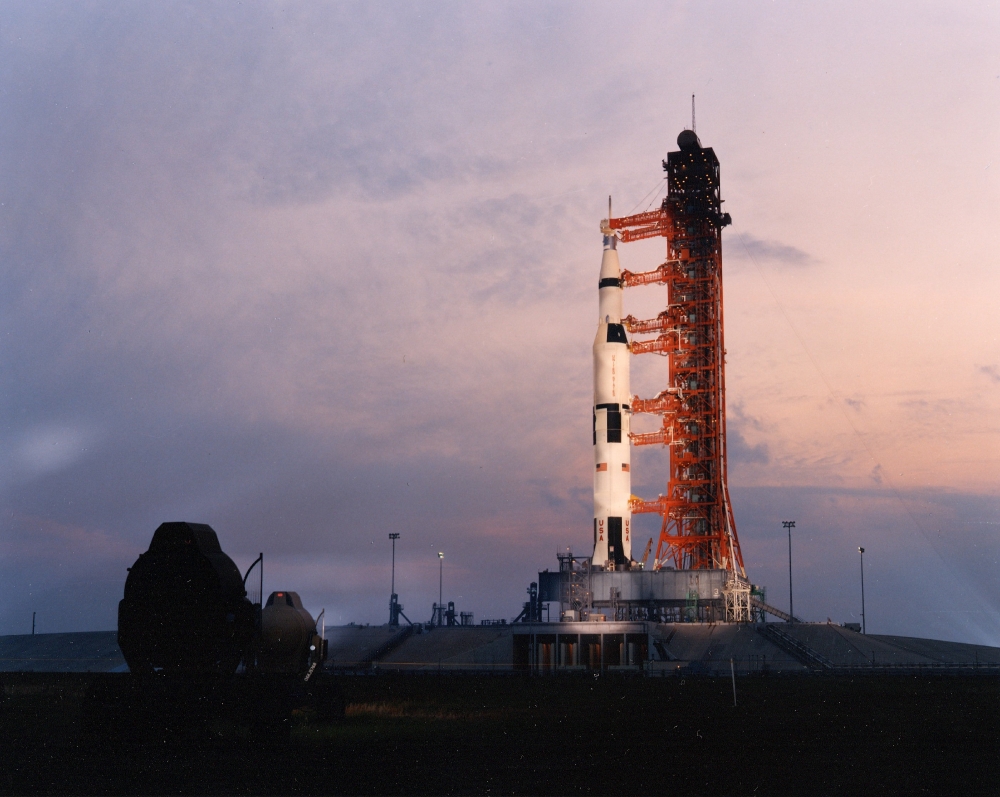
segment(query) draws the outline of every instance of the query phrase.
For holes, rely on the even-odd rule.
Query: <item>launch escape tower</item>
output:
[[[722,213],[719,161],[712,148],[703,148],[693,130],[685,130],[678,136],[678,151],[670,152],[663,166],[667,176],[667,193],[659,210],[603,221],[601,230],[624,243],[654,237],[667,238],[667,260],[652,272],[621,272],[621,287],[663,285],[667,287],[666,308],[655,318],[642,321],[628,315],[622,322],[631,335],[657,335],[630,341],[631,354],[658,354],[668,359],[667,386],[653,398],[632,397],[631,412],[653,414],[661,417],[661,428],[651,433],[630,433],[631,445],[668,445],[671,462],[666,492],[651,500],[631,498],[631,512],[657,514],[663,519],[652,569],[671,567],[680,570],[725,570],[733,576],[732,582],[749,591],[727,487],[724,344],[721,229],[732,222],[728,213]]]

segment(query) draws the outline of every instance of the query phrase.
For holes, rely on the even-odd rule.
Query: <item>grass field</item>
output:
[[[313,708],[294,708],[295,701],[272,699],[267,722],[254,728],[249,713],[269,696],[230,685],[211,694],[191,690],[139,709],[119,695],[129,676],[35,675],[5,675],[0,788],[4,793],[104,793],[573,794],[997,794],[1000,790],[1000,682],[994,677],[747,677],[736,679],[737,706],[729,679],[612,677],[341,676],[332,681],[345,706],[342,719],[322,720]]]

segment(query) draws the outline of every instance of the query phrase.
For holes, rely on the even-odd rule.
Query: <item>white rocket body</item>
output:
[[[630,460],[630,390],[629,375],[630,355],[622,319],[622,291],[620,266],[614,236],[605,236],[599,284],[599,323],[593,349],[594,373],[594,441],[595,463],[594,496],[594,542],[593,565],[618,569],[629,566],[631,559],[631,516],[629,502],[631,495]]]

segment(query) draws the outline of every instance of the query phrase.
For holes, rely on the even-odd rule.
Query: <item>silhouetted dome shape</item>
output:
[[[323,657],[323,643],[316,631],[316,622],[303,605],[297,592],[280,591],[273,592],[267,600],[261,616],[261,641],[257,664],[263,672],[306,673],[312,663],[321,664]]]
[[[685,128],[679,135],[677,139],[678,147],[682,150],[687,150],[700,149],[701,147],[700,141],[694,131]]]
[[[148,673],[158,669],[171,672],[232,674],[249,650],[255,626],[255,609],[247,598],[242,577],[233,560],[222,551],[215,531],[209,525],[183,522],[167,522],[158,527],[147,550],[129,569],[118,613],[118,643],[131,673]]]

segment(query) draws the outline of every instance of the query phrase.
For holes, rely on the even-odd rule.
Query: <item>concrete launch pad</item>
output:
[[[374,656],[375,644],[384,644],[389,627],[342,627],[330,630],[330,658],[326,665],[340,671],[489,672],[528,672],[544,674],[583,672],[626,673],[649,676],[722,675],[770,672],[775,674],[840,673],[858,674],[896,672],[954,673],[993,670],[1000,672],[1000,648],[898,636],[864,635],[837,625],[822,623],[668,623],[602,622],[522,623],[503,626],[442,627],[416,632],[413,626],[395,630],[396,642],[380,656]]]
[[[410,626],[328,626],[329,652],[326,667],[338,672],[434,672],[570,674],[576,672],[630,673],[649,676],[722,675],[770,672],[775,674],[840,673],[858,674],[895,672],[952,673],[1000,670],[1000,648],[899,636],[864,635],[837,625],[822,623],[668,623],[604,621],[442,627]],[[127,672],[114,632],[0,636],[0,672]]]

